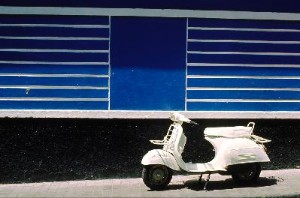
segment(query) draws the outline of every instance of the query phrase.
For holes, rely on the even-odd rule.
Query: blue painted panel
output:
[[[21,17],[20,16],[6,15],[2,15],[0,18],[0,23],[7,24],[59,24],[88,25],[108,25],[109,23],[109,17],[105,17],[85,16],[60,16],[56,15],[48,16],[37,15],[39,16],[33,15],[25,15]]]
[[[33,64],[35,65],[29,64],[22,65],[20,64],[0,64],[0,73],[21,73],[46,74],[85,74],[104,75],[108,75],[108,65],[62,65],[64,64],[56,65],[51,65],[51,63],[47,64]]]
[[[79,78],[75,77],[71,78],[43,77],[14,77],[10,76],[6,77],[2,76],[1,78],[0,76],[0,85],[41,85],[62,86],[88,86],[103,87],[107,87],[108,85],[108,79],[106,78]]]
[[[188,57],[188,62],[191,63],[226,63],[231,64],[229,63],[236,64],[279,64],[300,64],[300,60],[298,56],[276,56],[260,55],[256,56],[252,55],[246,55],[228,54],[222,55],[224,54],[218,55],[220,54],[189,54]]]
[[[26,88],[22,89],[15,89],[17,88],[12,89],[8,89],[0,88],[0,98],[3,97],[50,97],[77,98],[108,98],[108,90],[97,90],[77,89],[34,89],[26,90]]]
[[[223,42],[212,42],[214,43],[206,42],[189,42],[188,46],[188,50],[191,51],[198,51],[219,52],[217,51],[226,52],[257,52],[282,52],[295,53],[299,53],[300,51],[300,44],[279,44],[251,43],[245,43]]]
[[[23,110],[30,109],[43,109],[41,110],[50,109],[58,109],[66,110],[70,109],[79,110],[107,110],[108,106],[108,102],[104,102],[98,101],[94,102],[86,101],[82,102],[78,102],[74,101],[75,102],[61,101],[0,101],[0,109],[25,109]]]
[[[228,40],[257,40],[278,41],[295,41],[300,40],[300,34],[297,32],[255,32],[251,31],[247,32],[243,31],[222,31],[202,30],[189,30],[189,39],[207,39]]]
[[[108,53],[72,53],[54,52],[56,53],[49,52],[43,53],[45,52],[7,52],[1,51],[0,54],[0,61],[41,61],[58,62],[62,61],[63,62],[108,62]]]
[[[220,98],[223,99],[289,99],[287,100],[296,99],[300,100],[300,91],[276,91],[258,90],[260,91],[254,90],[251,91],[235,90],[190,90],[187,93],[187,98],[192,99],[216,99]]]
[[[234,87],[234,88],[238,87],[257,88],[261,87],[266,88],[273,88],[271,87],[280,88],[300,88],[300,80],[290,79],[275,79],[277,80],[271,79],[214,79],[210,79],[200,78],[198,79],[188,79],[188,86],[191,87],[228,87],[226,88]]]
[[[184,110],[185,78],[185,70],[186,20],[182,19],[154,18],[120,18],[116,17],[112,19],[111,52],[111,62],[112,66],[111,79],[111,109],[134,110]]]
[[[33,37],[37,36],[42,37],[90,37],[105,38],[109,37],[109,29],[107,28],[80,28],[48,27],[0,27],[1,36],[28,36]]]
[[[88,50],[108,50],[109,48],[109,41],[107,40],[54,40],[34,40],[30,39],[26,40],[18,39],[0,39],[1,47],[5,49],[5,48],[12,49],[10,48],[21,49],[57,49]]]
[[[243,76],[300,76],[300,68],[277,67],[261,67],[263,68],[255,67],[212,67],[214,66],[208,67],[201,66],[197,67],[188,67],[188,75],[222,75]]]
[[[297,54],[289,54],[292,53],[299,53],[299,46],[300,36],[299,32],[284,30],[287,29],[300,30],[300,22],[280,21],[244,20],[227,20],[205,19],[189,19],[189,27],[208,27],[212,30],[195,30],[189,29],[189,39],[211,39],[215,41],[195,42],[190,41],[188,44],[188,50],[198,52],[198,54],[188,53],[188,63],[199,63],[198,67],[188,66],[187,71],[188,75],[206,75],[210,78],[188,78],[188,87],[231,88],[260,88],[260,90],[187,90],[187,99],[208,99],[207,101],[187,102],[187,109],[190,110],[208,111],[212,110],[223,111],[296,111],[300,109],[300,103],[292,101],[288,102],[283,102],[279,100],[294,100],[298,101],[300,98],[300,92],[296,90],[284,91],[277,91],[263,90],[265,88],[300,88],[300,68],[289,68],[288,64],[300,65],[300,60]],[[208,63],[212,65],[215,63],[221,63],[229,65],[228,67],[221,67],[213,66],[211,67],[201,66],[201,63]],[[254,28],[256,31],[238,31],[240,28]],[[231,52],[248,52],[248,55],[229,53]],[[290,77],[290,79],[275,79],[277,76]],[[238,100],[252,99],[257,101],[241,102]],[[258,67],[247,67],[243,64],[254,64]],[[264,67],[264,64],[274,64],[275,67]],[[231,30],[221,30],[221,28],[235,28],[235,31]],[[288,43],[271,42],[273,41],[292,41]],[[274,53],[270,56],[270,52],[280,52],[281,54]],[[231,78],[222,78],[222,76],[231,76]],[[222,40],[233,40],[229,42],[219,41]],[[256,79],[255,76],[260,76],[261,79]],[[265,41],[272,41],[269,43],[262,43]],[[273,79],[268,79],[269,76],[273,76]],[[227,54],[221,54],[224,52],[230,52]],[[254,52],[262,52],[260,55]],[[225,102],[221,99],[229,99]],[[266,29],[273,29],[267,32]],[[240,40],[246,40],[246,43]],[[233,66],[229,64],[237,64]]]
[[[213,27],[234,28],[252,28],[273,29],[300,29],[300,25],[299,22],[295,21],[288,21],[268,20],[241,20],[221,19],[205,19],[193,18],[189,18],[188,23],[190,28],[191,27]]]
[[[299,2],[296,0],[275,1],[273,0],[263,0],[265,1],[257,0],[246,1],[234,0],[227,1],[221,0],[184,0],[150,0],[126,0],[128,1],[120,0],[104,0],[98,1],[94,0],[76,1],[67,0],[63,1],[59,0],[44,1],[28,0],[24,1],[16,0],[11,0],[7,1],[1,1],[0,5],[13,6],[37,6],[78,7],[90,7],[119,8],[145,8],[168,9],[177,9],[200,10],[239,10],[237,11],[245,10],[263,12],[261,11],[272,12],[300,12],[299,6],[297,6]]]
[[[105,77],[101,78],[93,76],[88,76],[74,77],[73,74],[108,75],[109,49],[109,17],[103,17],[54,16],[0,16],[0,23],[7,24],[0,27],[0,37],[10,36],[9,37],[0,39],[1,44],[0,47],[0,84],[0,109],[97,109],[108,110],[108,102],[98,101],[88,101],[92,98],[99,98],[108,99],[108,89],[103,90],[95,89],[101,87],[108,87],[109,78]],[[34,74],[66,74],[65,76],[55,77],[48,77],[34,76]],[[79,25],[104,25],[108,26],[104,28],[98,26],[90,27],[76,26]],[[92,37],[97,38],[105,37],[106,40],[87,40]],[[67,25],[64,27],[56,27],[50,24],[56,24]],[[77,89],[68,89],[59,86],[71,86]],[[19,98],[19,101],[9,101],[10,96],[15,99]],[[29,86],[39,86],[37,88],[26,90]],[[36,101],[25,101],[23,100],[33,98],[38,100]],[[106,52],[88,51],[90,50],[107,50]],[[95,64],[95,62],[107,63],[107,65]],[[67,62],[70,64],[57,64],[57,62]],[[33,74],[33,76],[22,76],[22,74]],[[52,101],[37,101],[43,99],[54,100]],[[35,24],[43,24],[44,27],[35,26]],[[36,40],[35,37],[44,37],[46,38]],[[84,98],[83,101],[75,101],[79,98]],[[77,40],[79,36],[85,38],[82,40]],[[85,87],[94,88],[92,89],[86,89]],[[62,41],[60,37],[65,37]],[[93,65],[88,64],[93,61]],[[16,74],[16,76],[11,76],[11,74]],[[20,51],[17,49],[26,49]],[[22,89],[17,87],[26,87]],[[17,39],[14,37],[22,37]]]
[[[281,102],[272,103],[264,102],[258,102],[260,103],[252,102],[205,102],[193,103],[193,102],[187,104],[187,109],[190,111],[242,111],[300,111],[300,103],[288,102],[285,103]]]

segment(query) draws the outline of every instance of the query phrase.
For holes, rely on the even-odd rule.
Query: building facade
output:
[[[173,5],[155,2],[147,7],[147,1],[122,3],[117,1],[89,2],[79,4],[52,2],[35,5],[33,2],[21,3],[12,1],[8,3],[1,3],[0,12],[0,99],[1,117],[84,117],[107,118],[149,118],[166,117],[170,111],[180,111],[197,118],[300,118],[300,15],[294,6],[281,6],[275,3],[271,8],[266,4],[251,10],[237,5],[203,5],[190,0],[185,4],[175,1]]]

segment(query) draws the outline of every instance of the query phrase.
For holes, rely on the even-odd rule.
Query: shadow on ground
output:
[[[218,181],[210,181],[207,186],[207,191],[226,190],[226,189],[247,188],[256,188],[270,186],[275,185],[279,182],[281,182],[280,178],[268,177],[260,177],[257,182],[257,183],[249,185],[241,185],[237,184],[231,179],[222,180]],[[197,179],[191,179],[193,180],[188,180],[186,181],[182,184],[173,184],[175,185],[170,184],[167,189],[168,190],[176,190],[186,188],[196,191],[203,191],[204,189],[205,181],[201,180],[200,184]]]

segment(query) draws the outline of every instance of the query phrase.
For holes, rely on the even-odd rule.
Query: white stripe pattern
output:
[[[239,103],[249,103],[253,102],[258,103],[291,103],[299,103],[300,101],[300,100],[283,100],[275,99],[277,100],[269,99],[187,99],[188,102],[217,102],[226,103],[230,102]]]
[[[0,97],[0,101],[67,101],[76,102],[74,101],[81,102],[89,102],[87,101],[96,102],[108,102],[108,99],[106,98],[66,98],[48,97]]]
[[[109,39],[110,38],[93,37],[41,37],[19,36],[0,36],[0,39],[5,39],[16,40],[20,39],[18,40],[75,40],[96,41],[108,41]]]
[[[300,76],[237,76],[219,75],[187,75],[187,78],[190,79],[270,79],[274,80],[281,79],[286,80],[290,79],[291,80],[300,80]]]
[[[300,56],[300,53],[296,53],[282,52],[243,52],[225,51],[189,51],[186,53],[191,54],[199,54],[220,55],[252,55],[269,56]]]
[[[43,27],[52,28],[50,27],[57,28],[109,28],[109,25],[89,25],[67,24],[8,24],[2,23],[1,25],[0,23],[0,27]]]
[[[239,31],[256,32],[300,32],[300,29],[275,29],[269,28],[271,29],[261,28],[234,28],[216,27],[190,27],[187,29],[192,30],[200,30],[217,31]]]
[[[65,49],[29,49],[7,48],[2,48],[1,50],[0,48],[0,52],[26,52],[43,53],[109,53],[109,50],[83,50]]]
[[[300,44],[300,41],[288,41],[290,40],[285,41],[275,40],[248,40],[230,39],[188,39],[188,42],[201,42],[218,43],[247,43],[260,44],[258,43],[265,44]]]
[[[59,89],[59,90],[63,89],[80,90],[108,90],[108,87],[104,87],[86,86],[55,86],[37,85],[0,85],[0,89]]]

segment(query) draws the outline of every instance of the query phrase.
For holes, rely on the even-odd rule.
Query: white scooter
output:
[[[255,123],[251,122],[246,126],[222,127],[206,128],[204,131],[205,139],[211,143],[214,147],[215,155],[212,161],[205,163],[185,163],[181,156],[187,139],[183,132],[182,123],[198,124],[179,113],[172,113],[170,118],[173,122],[170,126],[163,140],[150,140],[151,143],[158,145],[162,145],[163,149],[155,149],[148,152],[142,159],[143,170],[142,175],[143,180],[146,186],[153,190],[161,190],[165,188],[171,180],[173,171],[183,171],[187,173],[200,175],[199,181],[201,181],[203,174],[208,174],[204,187],[205,191],[210,178],[210,174],[214,173],[218,173],[222,175],[232,175],[233,181],[240,183],[248,184],[256,182],[259,177],[261,170],[260,163],[270,161],[263,144],[272,141],[253,134]]]

